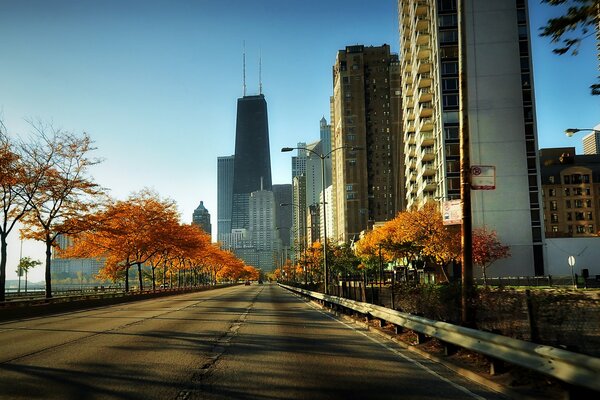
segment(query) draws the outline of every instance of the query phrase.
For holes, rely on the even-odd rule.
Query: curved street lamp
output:
[[[289,152],[295,150],[304,150],[313,154],[321,159],[322,185],[322,192],[323,230],[323,252],[324,274],[324,293],[328,295],[328,275],[327,252],[326,246],[327,244],[327,239],[325,197],[325,159],[331,155],[334,152],[341,149],[348,149],[353,151],[358,150],[362,150],[362,147],[352,146],[342,146],[335,148],[325,154],[319,153],[311,149],[304,147],[283,147],[280,152]]]
[[[571,137],[576,133],[580,132],[581,131],[587,131],[596,132],[600,133],[600,130],[589,128],[569,128],[565,130],[565,132],[566,136]]]

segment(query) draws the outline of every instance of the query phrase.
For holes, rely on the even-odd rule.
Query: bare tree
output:
[[[89,136],[85,133],[78,135],[38,123],[33,125],[36,137],[24,149],[24,162],[37,168],[44,168],[43,178],[37,188],[31,187],[31,211],[27,213],[23,219],[25,226],[21,232],[24,237],[44,242],[46,247],[45,273],[46,289],[46,298],[52,297],[51,274],[52,250],[59,235],[73,234],[85,229],[85,216],[97,206],[96,199],[105,192],[88,175],[89,168],[100,161],[90,157],[90,153],[95,149]]]
[[[5,300],[7,254],[7,243],[8,237],[16,225],[26,214],[31,208],[32,196],[39,186],[49,161],[49,158],[38,160],[39,169],[23,161],[23,142],[17,141],[9,136],[4,124],[0,120],[0,231],[0,302]]]

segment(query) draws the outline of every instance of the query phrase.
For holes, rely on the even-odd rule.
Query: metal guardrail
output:
[[[334,304],[368,315],[457,346],[544,374],[551,376],[569,384],[585,387],[600,392],[600,359],[548,346],[511,338],[504,336],[420,317],[379,306],[315,292],[280,284],[284,288],[327,303]]]

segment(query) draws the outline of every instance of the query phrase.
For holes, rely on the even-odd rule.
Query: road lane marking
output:
[[[446,378],[414,359],[406,355],[371,336],[359,330],[324,311],[319,308],[311,302],[307,303],[314,309],[322,314],[361,335],[376,343],[400,357],[416,365],[435,377],[447,383],[466,394],[477,400],[486,400],[485,398],[474,393],[465,387]]]

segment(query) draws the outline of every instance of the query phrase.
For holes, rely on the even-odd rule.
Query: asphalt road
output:
[[[0,399],[277,399],[500,399],[504,397],[455,375],[444,367],[421,358],[353,324],[339,320],[310,303],[274,285],[251,285],[154,299],[52,316],[28,319],[0,324]]]

